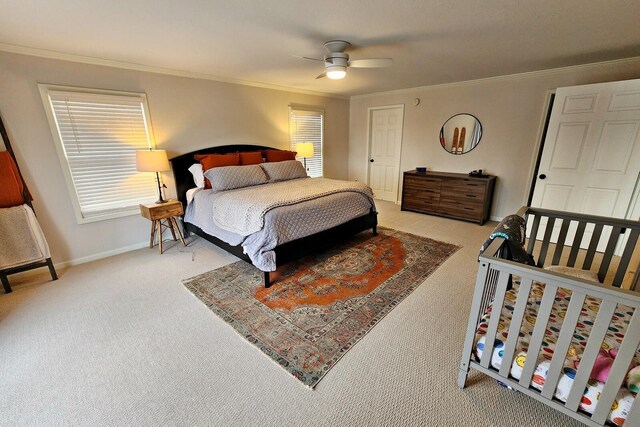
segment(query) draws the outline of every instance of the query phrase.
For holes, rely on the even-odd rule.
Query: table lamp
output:
[[[314,150],[313,143],[309,142],[305,142],[301,143],[297,143],[295,148],[297,152],[297,156],[303,158],[304,162],[305,170],[307,170],[306,159],[314,156]]]
[[[170,170],[170,167],[167,155],[165,150],[148,150],[142,150],[136,151],[136,167],[139,172],[155,172],[158,186],[159,198],[155,203],[161,204],[168,201],[164,200],[162,194],[162,186],[166,187],[161,182],[159,172]]]

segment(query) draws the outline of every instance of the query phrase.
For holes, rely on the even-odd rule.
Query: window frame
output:
[[[321,135],[320,144],[321,148],[320,157],[321,169],[321,173],[320,177],[324,177],[324,154],[325,146],[324,148],[325,124],[325,119],[326,115],[324,109],[318,107],[301,105],[290,104],[288,113],[289,123],[289,146],[292,151],[296,151],[292,139],[293,135],[291,131],[292,128],[291,117],[294,110],[307,111],[321,114]],[[318,154],[314,152],[314,157]],[[303,159],[299,160],[304,163]],[[297,141],[300,142],[305,142],[303,141]]]
[[[58,157],[77,222],[83,224],[114,219],[128,216],[139,215],[139,206],[134,206],[116,211],[110,211],[105,213],[88,216],[83,216],[79,198],[74,181],[71,169],[57,123],[49,92],[56,91],[77,93],[81,95],[102,95],[126,97],[141,100],[149,149],[156,149],[156,146],[146,93],[109,90],[38,83],[38,86]]]

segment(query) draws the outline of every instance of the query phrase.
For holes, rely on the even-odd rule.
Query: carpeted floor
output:
[[[262,274],[247,262],[239,261],[184,281],[184,285],[209,308],[248,341],[303,383],[313,388],[341,358],[381,320],[460,247],[451,244],[390,229],[379,227],[376,237],[369,231],[360,233],[329,249],[283,266],[272,275],[272,286],[266,289],[262,284]]]
[[[46,274],[14,283],[13,294],[0,294],[0,425],[135,425],[388,426],[576,426],[583,425],[525,396],[497,386],[494,381],[473,372],[464,391],[455,385],[475,279],[478,247],[494,227],[490,223],[483,226],[407,212],[390,203],[378,202],[381,225],[462,246],[336,364],[313,391],[306,388],[246,342],[181,285],[180,281],[236,261],[234,257],[197,238],[185,249],[170,243],[163,255],[148,248],[63,270],[59,282],[47,282]]]

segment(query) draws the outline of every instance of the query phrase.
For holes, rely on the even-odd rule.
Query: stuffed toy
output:
[[[617,349],[606,350],[601,348],[599,352],[589,377],[603,383],[607,381],[613,364],[618,352]],[[632,361],[629,367],[630,370],[636,366],[636,362]],[[636,384],[640,384],[640,372],[639,370],[637,380]],[[580,363],[579,361],[575,361],[575,368],[577,369]]]
[[[626,377],[627,386],[630,391],[637,394],[640,390],[640,366],[637,366],[629,371]]]

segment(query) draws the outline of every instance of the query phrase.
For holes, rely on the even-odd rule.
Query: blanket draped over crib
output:
[[[50,257],[49,249],[46,241],[32,209],[28,205],[24,204],[23,205],[0,209],[0,269],[7,269],[45,260]]]

